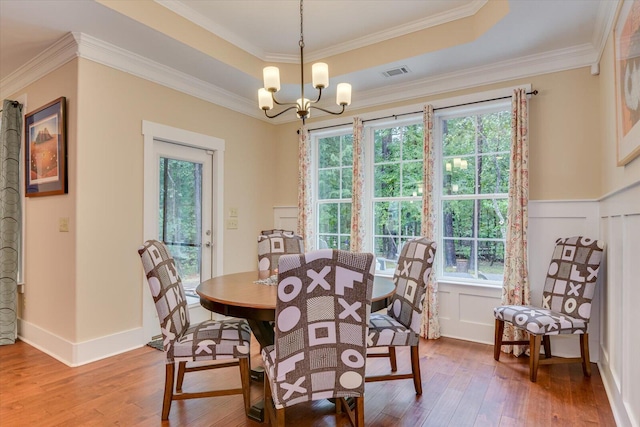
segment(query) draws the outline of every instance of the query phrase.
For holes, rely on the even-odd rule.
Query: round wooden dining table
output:
[[[219,276],[203,281],[196,289],[201,305],[211,311],[227,316],[243,318],[247,320],[261,348],[274,343],[274,331],[271,322],[275,320],[275,311],[277,295],[277,285],[270,285],[256,282],[258,278],[258,271],[250,271]],[[375,276],[372,297],[372,311],[376,311],[384,307],[395,291],[395,286],[391,277]]]

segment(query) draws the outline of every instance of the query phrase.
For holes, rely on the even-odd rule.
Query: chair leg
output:
[[[418,345],[411,347],[411,361],[413,377],[414,387],[417,395],[422,395],[422,387],[420,365],[419,354],[419,350]]]
[[[590,377],[591,375],[591,369],[589,352],[588,335],[589,334],[585,333],[580,335],[580,339],[581,357],[582,361],[583,373],[585,376]]]
[[[361,396],[355,398],[355,409],[354,407],[355,413],[355,427],[365,427],[364,418],[364,398],[365,397]]]
[[[181,393],[182,389],[186,368],[186,362],[179,362],[178,367],[176,386],[176,391]]]
[[[540,351],[541,340],[542,336],[538,335],[530,334],[530,382],[537,382],[537,372],[539,363]]]
[[[392,372],[396,372],[397,370],[397,366],[396,351],[395,347],[389,347],[388,350],[389,358]]]
[[[243,398],[245,410],[245,414],[248,414],[251,407],[250,388],[250,381],[251,383],[250,374],[250,369],[249,358],[239,358],[239,365],[241,380],[243,394]]]
[[[550,341],[550,336],[548,335],[543,335],[542,338],[543,345],[545,354],[545,358],[547,358],[547,359],[552,357]]]
[[[162,420],[168,420],[168,418],[173,398],[174,374],[174,362],[166,363],[166,373],[164,395],[162,410]]]
[[[496,319],[495,322],[494,348],[494,360],[499,361],[501,351],[502,341],[504,330],[504,321],[502,320]]]

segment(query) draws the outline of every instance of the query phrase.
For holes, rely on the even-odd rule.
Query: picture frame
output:
[[[61,97],[25,115],[25,197],[33,197],[66,194],[68,190],[67,162],[66,123],[66,97]]]
[[[614,63],[616,106],[616,128],[617,162],[618,166],[625,166],[640,154],[640,0],[624,0],[620,9],[614,28]]]

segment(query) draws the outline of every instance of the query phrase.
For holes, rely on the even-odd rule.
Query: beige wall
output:
[[[239,209],[239,229],[224,231],[224,272],[233,272],[254,269],[256,264],[255,239],[260,229],[271,228],[273,220],[272,206],[276,191],[272,165],[277,161],[274,146],[274,126],[88,60],[73,61],[25,89],[30,107],[41,105],[62,95],[68,99],[69,156],[70,183],[68,195],[27,200],[27,222],[26,291],[22,299],[21,316],[23,320],[72,342],[77,343],[140,327],[142,320],[142,271],[136,250],[143,240],[143,152],[142,121],[146,120],[225,139],[224,208],[225,216],[231,206]],[[58,217],[70,217],[70,233],[57,232]]]
[[[24,294],[20,295],[18,300],[20,317],[68,341],[75,342],[77,325],[75,310],[77,291],[74,271],[76,266],[76,234],[74,230],[76,211],[74,192],[76,181],[76,159],[77,147],[76,116],[78,108],[77,82],[77,70],[74,63],[69,63],[31,84],[17,95],[27,94],[26,112],[28,113],[62,96],[66,96],[68,169],[70,194],[40,197],[26,198],[24,207],[26,220],[25,233],[25,256],[26,260],[24,275],[26,285]],[[62,233],[58,231],[58,220],[63,217],[70,218],[70,232]]]
[[[540,93],[530,99],[530,126],[529,130],[530,144],[530,200],[568,200],[597,199],[607,192],[639,179],[638,171],[639,161],[632,162],[625,173],[615,166],[615,148],[608,128],[612,126],[609,121],[614,119],[607,105],[610,101],[602,102],[601,97],[609,96],[613,83],[609,81],[612,73],[605,70],[598,76],[591,75],[590,68],[586,67],[491,85],[406,102],[405,106],[472,93],[529,83]],[[279,168],[278,184],[280,192],[278,200],[281,205],[296,204],[296,189],[290,163]],[[278,148],[280,158],[292,161],[297,142],[296,129],[299,123],[278,126]],[[322,120],[314,120],[310,122],[309,128],[322,127]],[[372,109],[360,111],[351,111],[351,115],[369,113]],[[403,104],[395,103],[377,108],[381,110]],[[343,122],[347,123],[352,119],[348,116]]]

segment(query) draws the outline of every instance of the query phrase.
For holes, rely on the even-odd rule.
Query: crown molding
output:
[[[268,119],[252,100],[241,97],[216,86],[118,47],[82,33],[69,33],[49,48],[0,82],[3,98],[15,93],[76,57],[81,57],[130,74],[263,121],[274,124],[280,124],[298,120],[294,116],[289,118],[282,116],[275,119]],[[579,46],[520,58],[431,77],[412,82],[390,85],[359,93],[356,101],[349,107],[353,110],[373,107],[496,83],[583,67],[589,67],[598,61],[600,52],[589,43]],[[317,111],[317,117],[324,117],[323,113]]]
[[[407,23],[343,43],[337,44],[328,48],[306,52],[307,60],[311,62],[377,43],[425,29],[471,16],[478,12],[489,0],[473,0],[467,4],[445,12],[422,19]],[[265,62],[292,63],[299,63],[299,56],[272,52],[266,52],[253,44],[202,15],[179,0],[153,0],[158,4],[168,9],[182,17],[225,40],[243,50],[255,56]]]
[[[473,0],[472,2],[454,9],[435,15],[426,18],[413,21],[391,28],[343,43],[337,44],[328,48],[311,51],[306,55],[308,62],[313,62],[325,58],[344,53],[349,51],[385,41],[412,33],[418,31],[444,24],[471,16],[477,13],[489,0]],[[297,56],[289,62],[295,62],[300,59]],[[275,60],[270,57],[269,60]]]
[[[403,84],[387,86],[358,94],[358,105],[352,104],[351,108],[367,108],[385,104],[419,98],[496,83],[589,66],[593,63],[597,56],[597,52],[590,43],[572,48],[553,51],[495,63],[488,65],[435,76]]]
[[[25,87],[72,60],[78,56],[77,42],[71,33],[67,33],[54,44],[4,78],[0,82],[0,99],[3,99],[25,88]]]
[[[76,33],[79,46],[80,57],[99,63],[181,92],[247,115],[257,116],[255,103],[212,84],[200,80],[190,75],[166,66],[139,55],[87,35]]]

